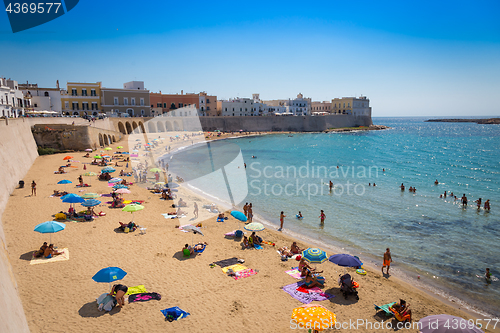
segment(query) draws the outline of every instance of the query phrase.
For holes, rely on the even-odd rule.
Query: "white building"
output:
[[[234,99],[217,101],[217,110],[221,116],[258,116],[257,112],[256,112],[253,100],[248,98],[238,98]]]
[[[366,96],[362,96],[358,98],[354,97],[350,97],[334,98],[332,101],[332,114],[351,114],[357,116],[371,116],[371,108],[369,105],[369,100]]]
[[[260,98],[259,94],[253,94],[254,106],[255,111],[258,116],[270,116],[278,114],[282,114],[286,112],[286,107],[282,106],[271,106],[261,101]]]
[[[30,100],[29,96],[24,96],[22,91],[19,89],[18,82],[10,79],[0,78],[0,109],[1,111],[0,116],[5,117],[18,117],[24,115],[25,109],[30,107]]]
[[[62,110],[61,95],[61,91],[59,87],[59,82],[57,82],[57,88],[41,88],[36,84],[19,84],[19,87],[22,91],[25,96],[31,96],[31,106],[34,111],[54,111],[61,114]]]
[[[287,115],[300,116],[310,115],[311,99],[307,98],[303,98],[303,96],[300,92],[295,99],[281,100],[276,100],[264,101],[265,104],[276,107],[277,109],[275,114]],[[279,107],[285,107],[283,109]]]

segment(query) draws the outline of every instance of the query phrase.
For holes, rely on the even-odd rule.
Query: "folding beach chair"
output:
[[[398,302],[393,302],[380,306],[374,304],[375,308],[377,311],[381,310],[385,312],[386,316],[393,316],[393,312],[392,312],[388,309],[395,304]]]

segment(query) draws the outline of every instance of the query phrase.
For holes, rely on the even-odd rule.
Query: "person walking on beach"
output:
[[[280,216],[280,229],[279,227],[278,231],[282,231],[284,222],[284,219],[286,216],[283,211],[281,211]]]
[[[389,248],[387,248],[385,253],[384,254],[383,264],[382,268],[382,272],[384,275],[384,267],[388,266],[387,267],[387,273],[385,274],[389,275],[389,271],[390,265],[392,261],[391,253]]]
[[[248,214],[247,216],[248,222],[250,222],[251,223],[253,219],[253,214],[252,203],[250,203],[248,207],[247,214]]]
[[[195,218],[198,218],[198,206],[196,202],[194,202],[194,210],[193,215],[194,213]]]
[[[468,200],[465,194],[466,193],[464,193],[461,199],[463,207],[463,208],[467,207],[467,204]]]
[[[323,210],[321,210],[321,213],[319,217],[320,217],[320,224],[323,225],[324,225],[324,221],[326,217],[326,215],[325,215]]]
[[[33,195],[36,196],[36,184],[34,180],[33,180],[31,184],[32,193],[32,197]]]

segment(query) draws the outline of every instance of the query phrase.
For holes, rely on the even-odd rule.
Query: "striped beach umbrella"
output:
[[[322,263],[329,259],[326,252],[318,248],[308,248],[302,252],[302,258],[311,263]]]
[[[86,202],[81,203],[82,206],[87,207],[93,207],[98,205],[102,202],[101,201],[94,199],[90,199],[88,200],[84,201]]]
[[[125,189],[128,189],[128,186],[121,184],[115,184],[113,187],[113,189],[117,190],[118,189],[123,189],[121,188]]]
[[[124,179],[119,178],[115,178],[117,177],[111,179],[107,182],[110,183],[115,183],[120,182]]]
[[[244,229],[249,231],[256,232],[264,230],[265,228],[261,223],[257,222],[253,222],[244,226]]]
[[[102,169],[101,172],[102,173],[112,173],[116,171],[117,170],[111,167],[106,167]]]
[[[81,197],[85,199],[94,199],[100,196],[98,195],[100,194],[94,193],[84,193],[86,194],[82,194]]]

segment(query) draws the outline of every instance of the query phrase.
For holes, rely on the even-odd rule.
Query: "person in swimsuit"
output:
[[[402,192],[403,191],[405,190],[405,187],[403,183],[402,183],[400,187]]]
[[[278,231],[282,231],[284,222],[284,218],[287,216],[285,216],[283,211],[281,211],[280,216],[280,229],[279,227]]]
[[[291,253],[294,254],[300,254],[303,250],[298,247],[296,242],[293,242],[291,246]]]
[[[194,210],[193,215],[194,213],[195,218],[198,218],[198,206],[196,202],[194,202]]]
[[[484,209],[489,211],[490,209],[490,201],[489,199],[485,201],[484,205]]]
[[[302,213],[301,215],[301,211],[299,211],[297,215],[298,218],[303,218]]]
[[[31,184],[32,194],[32,195],[36,196],[36,184],[34,180],[33,180]]]
[[[324,278],[321,278],[322,282],[318,281],[321,280],[315,276],[310,272],[312,271],[307,270],[305,278],[305,284],[306,288],[311,288],[316,287],[323,288],[324,286]]]
[[[477,205],[477,206],[478,211],[481,207],[482,199],[480,198],[476,201]]]
[[[333,187],[333,183],[330,179],[329,184],[329,189],[331,193]]]
[[[45,251],[47,248],[48,247],[47,242],[44,242],[43,244],[38,251],[33,254],[35,258],[36,257],[42,257],[44,255]]]
[[[384,252],[384,257],[382,269],[382,273],[384,274],[384,270],[383,270],[387,265],[387,273],[385,274],[389,275],[389,271],[390,265],[392,261],[391,253],[389,248],[387,248],[385,254]]]
[[[462,204],[464,208],[468,206],[467,205],[468,200],[464,192],[462,199],[461,197]]]
[[[247,218],[249,223],[251,223],[253,218],[253,214],[252,203],[250,203],[247,210],[247,215],[248,213]]]
[[[125,303],[124,297],[128,290],[128,287],[124,285],[120,284],[117,284],[113,286],[111,292],[107,295],[113,296],[115,297],[117,301],[117,305],[120,307],[122,307],[126,304]]]
[[[323,210],[321,210],[320,219],[320,224],[323,225],[324,225],[324,221],[326,217],[326,215],[325,215]]]
[[[436,179],[434,183],[436,185],[440,184],[439,183],[437,179]]]
[[[248,212],[248,201],[243,207],[244,215],[247,216]]]
[[[51,244],[45,249],[44,256],[46,258],[52,258],[53,256],[62,254],[62,252],[55,251],[53,247],[53,244]]]

